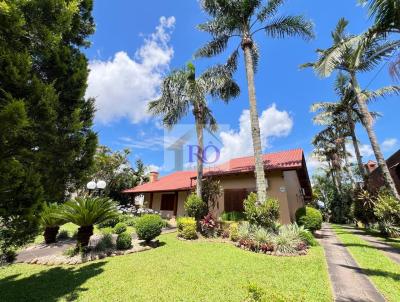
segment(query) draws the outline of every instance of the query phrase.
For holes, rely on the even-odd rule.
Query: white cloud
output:
[[[162,169],[162,167],[157,165],[151,164],[150,164],[146,166],[146,173],[155,172],[160,172]]]
[[[384,140],[382,144],[382,150],[385,151],[390,151],[394,149],[397,145],[398,144],[398,140],[395,138],[390,138],[385,140]]]
[[[367,144],[360,144],[359,146],[361,157],[362,155],[365,159],[366,158],[370,157],[374,155],[374,153],[372,149],[371,145]]]
[[[220,153],[220,161],[223,162],[236,157],[251,155],[253,154],[253,149],[250,122],[250,114],[249,110],[244,110],[239,119],[239,131],[229,130],[231,131],[221,131],[220,136],[223,146]],[[293,127],[293,120],[287,111],[280,111],[276,108],[276,104],[273,104],[272,106],[262,112],[261,117],[259,118],[261,134],[261,141],[263,150],[269,146],[269,138],[276,137],[284,137],[290,134]]]
[[[147,106],[148,102],[157,97],[159,85],[161,84],[163,73],[167,71],[174,52],[172,47],[168,44],[170,39],[171,32],[174,27],[175,22],[175,18],[173,17],[161,17],[154,33],[153,33],[144,40],[144,44],[136,51],[135,55],[132,59],[126,52],[122,51],[116,53],[113,58],[105,61],[97,60],[89,62],[90,73],[88,79],[88,88],[86,93],[86,97],[96,97],[96,120],[101,123],[108,123],[123,118],[129,118],[134,124],[148,119]]]

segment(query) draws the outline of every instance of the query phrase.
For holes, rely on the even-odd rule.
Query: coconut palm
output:
[[[47,244],[56,242],[56,239],[60,226],[65,223],[64,219],[59,217],[60,211],[60,206],[56,203],[44,203],[43,206],[42,211],[40,215],[39,221],[42,227],[44,227],[44,239]]]
[[[232,53],[228,58],[226,67],[236,72],[240,46],[244,54],[246,72],[250,107],[250,118],[253,146],[255,161],[255,171],[258,201],[263,203],[266,199],[266,187],[260,133],[254,82],[254,75],[257,68],[259,57],[258,48],[255,42],[255,34],[262,31],[269,37],[274,38],[283,38],[287,36],[299,36],[306,39],[310,39],[313,35],[312,26],[311,22],[305,20],[303,16],[284,16],[278,15],[279,8],[283,5],[284,0],[271,0],[264,3],[260,0],[238,0],[232,1],[210,0],[200,0],[201,8],[212,18],[197,27],[201,30],[212,34],[212,40],[196,52],[196,57],[212,57],[220,54],[228,48],[229,41],[237,40],[237,44]]]
[[[397,94],[400,92],[400,87],[392,86],[379,89],[373,92],[364,92],[359,85],[357,77],[359,73],[369,71],[378,65],[383,59],[387,58],[400,46],[400,42],[396,41],[385,41],[383,37],[378,35],[368,35],[357,37],[344,33],[349,22],[344,19],[340,19],[336,28],[332,34],[333,40],[333,46],[325,50],[318,50],[319,58],[315,63],[308,63],[303,65],[303,67],[313,67],[318,75],[326,77],[330,75],[336,70],[342,71],[348,75],[350,80],[350,85],[353,92],[358,107],[360,111],[362,124],[366,130],[377,161],[381,169],[386,186],[390,189],[393,195],[400,200],[400,198],[386,164],[373,127],[373,117],[369,111],[366,102],[368,98],[375,99],[384,95],[388,91]]]
[[[79,226],[77,237],[77,242],[79,246],[84,247],[88,245],[90,237],[93,233],[94,225],[108,220],[116,218],[118,214],[116,206],[113,200],[107,198],[97,197],[78,197],[65,203],[61,209],[60,213],[58,216],[63,219]]]
[[[217,123],[210,109],[207,104],[207,96],[220,99],[226,102],[240,94],[240,88],[232,78],[232,72],[223,65],[218,65],[210,68],[196,78],[195,66],[190,62],[185,68],[174,71],[163,80],[160,98],[149,103],[149,111],[154,115],[162,117],[164,125],[168,128],[172,128],[191,110],[195,120],[198,147],[197,162],[197,173],[196,192],[197,196],[202,197],[203,167],[203,152],[204,148],[203,139],[203,130],[207,128],[212,131],[216,131],[217,127]]]

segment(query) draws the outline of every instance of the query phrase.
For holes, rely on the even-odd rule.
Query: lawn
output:
[[[242,250],[229,244],[204,242],[187,242],[176,239],[176,233],[159,236],[162,246],[150,251],[105,259],[74,267],[48,267],[36,265],[16,264],[0,270],[0,301],[66,301],[76,299],[80,301],[243,301],[246,296],[246,286],[252,283],[266,290],[269,294],[283,297],[282,301],[331,301],[332,297],[324,254],[322,247],[312,247],[307,256],[291,257],[277,257],[254,253]]]
[[[350,233],[343,228],[337,225],[333,225],[334,230],[350,252],[355,260],[374,284],[379,291],[383,294],[388,301],[400,301],[400,265],[396,263],[358,236]]]
[[[372,230],[365,230],[366,233],[375,237],[382,241],[383,241],[388,244],[400,250],[400,238],[386,238],[381,235],[378,231]]]

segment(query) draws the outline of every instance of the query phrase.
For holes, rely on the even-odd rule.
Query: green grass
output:
[[[85,264],[72,268],[67,266],[61,267],[48,267],[36,265],[16,264],[0,270],[0,301],[62,301],[74,299],[81,301],[243,301],[247,294],[246,288],[249,283],[253,283],[271,293],[275,292],[286,297],[296,297],[286,301],[332,301],[332,297],[324,254],[322,247],[312,247],[307,256],[293,257],[275,257],[245,251],[227,243],[189,242],[177,240],[175,234],[160,235],[162,246],[150,251],[105,259]]]
[[[378,231],[369,229],[370,230],[364,230],[367,234],[371,235],[382,241],[383,241],[391,246],[400,250],[400,238],[386,238],[381,235]]]
[[[376,287],[385,297],[389,301],[400,301],[400,265],[396,263],[386,256],[380,251],[358,236],[350,233],[338,225],[333,225],[334,230],[344,244],[348,249],[357,263],[362,268],[364,272],[370,279]]]

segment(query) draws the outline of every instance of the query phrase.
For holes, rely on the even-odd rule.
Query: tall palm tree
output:
[[[207,96],[221,99],[226,102],[239,95],[240,91],[239,87],[232,78],[232,73],[229,69],[222,65],[215,66],[208,69],[200,76],[196,77],[195,68],[193,64],[189,63],[187,67],[174,71],[164,79],[160,98],[149,103],[149,110],[152,114],[162,116],[164,125],[168,128],[172,128],[175,125],[191,110],[195,120],[198,147],[196,192],[197,196],[202,197],[203,163],[203,152],[204,148],[203,139],[203,129],[208,128],[212,131],[217,130],[217,123],[210,109],[207,104]]]
[[[313,38],[312,23],[305,20],[303,16],[278,16],[277,13],[284,0],[269,0],[265,4],[260,0],[237,0],[233,1],[215,0],[200,0],[201,8],[212,18],[209,21],[199,25],[198,28],[203,31],[208,32],[212,37],[211,41],[197,51],[196,57],[212,57],[220,54],[227,49],[229,42],[236,38],[237,44],[232,53],[228,58],[226,67],[236,72],[240,46],[244,54],[250,109],[250,118],[253,146],[255,161],[255,171],[258,202],[264,202],[266,198],[266,186],[259,124],[255,91],[254,78],[258,63],[259,57],[258,48],[255,42],[255,34],[262,31],[269,37],[274,38],[283,38],[287,36],[299,36],[306,39]]]
[[[380,33],[385,35],[395,33],[400,34],[400,0],[358,0],[362,3],[368,3],[369,13],[370,17],[375,17],[374,24],[370,30],[369,30],[371,34]],[[395,61],[391,63],[390,68],[391,74],[395,77],[400,78],[400,54]]]
[[[400,87],[394,86],[385,87],[368,94],[361,89],[357,77],[358,73],[369,71],[379,64],[383,59],[387,58],[400,46],[400,42],[385,41],[383,37],[379,35],[367,35],[356,38],[352,35],[344,34],[348,23],[345,19],[340,19],[336,28],[332,34],[333,40],[333,46],[325,50],[318,50],[319,58],[315,63],[308,63],[303,65],[303,67],[313,67],[318,75],[326,77],[332,74],[333,71],[337,70],[345,72],[349,77],[352,90],[358,107],[360,111],[362,124],[366,130],[378,164],[381,169],[385,183],[395,197],[400,200],[400,197],[396,189],[380,147],[373,126],[373,118],[368,109],[366,101],[369,98],[374,99],[385,94],[384,92],[388,90],[396,94],[400,93]]]

